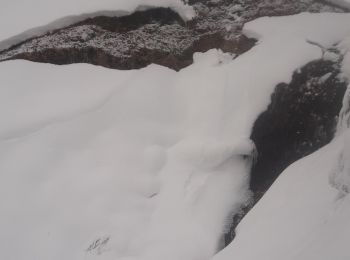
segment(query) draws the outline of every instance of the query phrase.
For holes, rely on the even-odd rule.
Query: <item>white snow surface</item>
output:
[[[1,229],[0,240],[3,245],[0,258],[9,259],[120,259],[127,256],[145,259],[190,259],[197,257],[208,259],[214,254],[227,215],[246,199],[249,164],[241,156],[251,154],[253,147],[249,140],[238,140],[234,142],[224,142],[210,133],[209,127],[197,134],[191,132],[197,124],[207,124],[206,111],[199,112],[196,107],[212,98],[202,91],[201,101],[195,94],[201,86],[215,94],[215,84],[201,85],[167,68],[152,66],[141,71],[125,72],[101,69],[88,65],[57,66],[18,61],[0,63],[0,70],[5,83],[1,85],[2,106],[0,153],[1,185]],[[217,213],[206,214],[209,208]],[[177,80],[183,80],[185,84],[177,84]],[[13,78],[14,72],[22,76]],[[187,239],[198,242],[188,244]]]
[[[255,147],[248,138],[255,119],[267,106],[272,92],[277,83],[290,81],[293,71],[310,61],[322,57],[321,49],[307,41],[315,41],[323,45],[331,45],[350,35],[350,28],[343,26],[350,23],[350,14],[301,14],[282,18],[263,18],[246,25],[245,32],[259,37],[259,44],[233,61],[217,50],[195,55],[195,63],[179,72],[153,65],[138,71],[118,71],[82,64],[59,66],[18,61],[0,62],[1,83],[0,88],[0,192],[0,231],[0,259],[55,259],[202,260],[210,259],[217,250],[227,217],[250,197],[247,188],[250,163],[241,155],[252,155]],[[339,152],[332,144],[326,153],[312,157],[328,163]],[[331,195],[332,190],[328,180],[311,176],[310,180],[327,183],[329,189],[324,196]],[[252,251],[252,245],[259,251],[259,243],[245,244],[245,250]],[[224,259],[231,259],[231,245],[223,254]],[[315,202],[319,205],[333,200],[328,198]],[[256,237],[265,239],[266,233],[262,233]],[[305,162],[305,172],[310,169]],[[255,218],[256,224],[263,220]],[[326,209],[320,208],[320,215]],[[295,192],[296,199],[301,193]]]
[[[180,0],[100,0],[96,1],[78,0],[33,0],[29,1],[17,0],[2,0],[0,11],[0,51],[29,38],[43,34],[49,31],[67,26],[85,19],[101,15],[112,16],[120,16],[129,14],[135,11],[155,7],[168,7],[179,13],[184,20],[192,19],[195,15],[194,11],[190,6],[186,5]]]

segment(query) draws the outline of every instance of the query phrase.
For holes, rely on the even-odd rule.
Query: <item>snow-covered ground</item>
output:
[[[152,7],[168,7],[179,13],[180,16],[185,20],[193,18],[195,14],[192,8],[186,5],[180,0],[103,0],[95,1],[73,0],[33,0],[29,1],[17,0],[2,0],[0,12],[0,50],[5,49],[19,42],[34,36],[41,35],[51,30],[58,29],[88,18],[101,15],[112,16],[119,16],[129,14],[134,11]]]
[[[267,107],[272,92],[277,83],[290,81],[293,71],[310,61],[322,57],[322,50],[310,41],[328,47],[350,35],[350,14],[301,14],[295,16],[259,19],[246,25],[244,31],[259,38],[259,45],[234,60],[216,49],[203,54],[195,54],[195,63],[179,72],[153,65],[141,70],[124,72],[85,65],[58,66],[20,61],[0,62],[1,82],[0,155],[0,231],[0,259],[91,259],[209,260],[216,251],[228,216],[250,197],[247,188],[249,177],[250,160],[243,158],[254,154],[254,147],[249,139],[251,128],[258,114]],[[332,160],[339,152],[334,144],[326,148],[326,156],[322,153],[311,156],[311,160]],[[261,243],[242,244],[248,252],[258,251]],[[223,259],[230,259],[236,243],[223,252]],[[321,216],[330,201],[317,201]],[[310,179],[323,183],[329,181],[310,174]],[[279,203],[279,198],[269,196],[265,200]],[[310,163],[301,163],[307,173],[311,168]],[[256,231],[248,226],[246,242],[252,238],[249,230]],[[262,220],[252,217],[257,226]],[[237,241],[243,240],[241,228]],[[298,177],[292,176],[298,186]],[[262,232],[256,239],[267,234]]]

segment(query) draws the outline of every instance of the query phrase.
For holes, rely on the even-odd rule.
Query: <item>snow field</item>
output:
[[[248,187],[250,163],[254,152],[254,146],[249,139],[251,128],[256,118],[266,107],[276,84],[290,81],[293,71],[310,61],[322,57],[320,48],[307,42],[311,40],[327,46],[338,42],[350,34],[350,28],[338,24],[349,24],[349,14],[299,14],[301,15],[279,18],[263,18],[245,25],[245,33],[259,37],[259,45],[234,60],[217,50],[195,55],[195,63],[179,72],[153,65],[138,71],[121,72],[82,64],[62,66],[16,61],[0,63],[1,83],[0,152],[1,191],[0,202],[1,228],[0,242],[5,247],[0,253],[2,259],[83,259],[209,260],[216,251],[227,220],[249,197]],[[327,162],[326,158],[337,158],[331,151],[317,158]],[[222,258],[227,253],[231,259],[233,245],[223,252]],[[320,205],[320,214],[325,211]],[[242,250],[248,247],[242,244]]]

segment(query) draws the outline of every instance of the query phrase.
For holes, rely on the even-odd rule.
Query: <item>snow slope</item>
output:
[[[34,36],[40,35],[52,30],[64,27],[82,20],[100,15],[115,16],[126,15],[136,10],[148,7],[169,7],[176,11],[185,20],[190,19],[194,17],[194,12],[192,8],[186,5],[180,0],[103,0],[95,1],[73,0],[62,0],[58,1],[52,0],[34,0],[30,1],[16,0],[2,0],[0,12],[0,50],[5,49],[19,42]]]
[[[350,33],[350,28],[338,25],[350,24],[350,14],[301,14],[282,18],[263,18],[245,25],[245,33],[259,37],[259,44],[248,52],[234,60],[217,50],[195,55],[193,65],[179,72],[153,65],[139,71],[119,72],[86,65],[57,66],[19,61],[0,62],[1,81],[0,89],[1,103],[0,132],[0,229],[1,259],[112,259],[181,260],[210,259],[217,250],[227,217],[250,197],[247,190],[249,167],[255,150],[249,138],[251,128],[258,114],[267,107],[271,93],[277,83],[290,81],[293,71],[310,61],[322,57],[321,49],[307,41],[313,41],[326,46],[338,42]]]
[[[154,254],[176,252],[177,246],[187,259],[199,253],[195,243],[189,249],[183,238],[189,235],[198,240],[198,246],[206,249],[200,251],[207,259],[214,253],[224,220],[235,203],[240,203],[245,197],[248,165],[240,155],[251,154],[251,142],[223,143],[215,140],[214,136],[203,137],[189,134],[195,125],[191,120],[197,118],[196,123],[206,122],[205,114],[188,115],[194,96],[194,89],[186,89],[186,85],[175,85],[178,75],[172,70],[155,66],[131,74],[97,68],[85,65],[56,66],[15,61],[0,64],[0,70],[6,83],[1,88],[3,101],[1,125],[3,129],[0,148],[1,187],[1,231],[0,240],[4,247],[0,254],[3,259],[83,259],[103,254],[103,259],[118,259],[123,256],[142,254],[156,260]],[[205,213],[209,207],[218,214],[209,215]],[[13,71],[24,76],[13,79]],[[236,187],[236,195],[226,197]],[[81,75],[88,75],[85,80]]]

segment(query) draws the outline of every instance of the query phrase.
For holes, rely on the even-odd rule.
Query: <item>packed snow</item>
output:
[[[255,151],[249,136],[254,120],[266,107],[276,84],[290,81],[293,71],[310,61],[322,57],[322,50],[311,41],[327,47],[350,35],[350,28],[344,25],[350,24],[350,14],[301,14],[295,16],[259,19],[246,25],[243,31],[260,39],[256,47],[234,59],[218,50],[195,55],[195,63],[179,72],[153,65],[141,70],[124,72],[85,65],[58,66],[20,61],[0,62],[1,81],[0,90],[1,103],[0,132],[0,191],[0,227],[1,259],[69,259],[208,260],[217,252],[226,221],[249,197],[248,184],[250,167]],[[340,191],[330,186],[328,179],[319,178],[316,172],[326,171],[341,152],[337,141],[321,152],[294,166],[300,174],[289,177],[294,186],[287,180],[280,189],[277,184],[278,195],[268,195],[264,200],[273,205],[277,203],[276,211],[281,215],[280,222],[269,210],[274,208],[259,205],[245,221],[255,223],[240,228],[237,241],[220,255],[218,259],[231,259],[243,251],[248,254],[265,248],[259,240],[273,244],[266,236],[272,225],[255,226],[264,221],[264,215],[272,220],[270,224],[279,224],[275,235],[293,225],[284,220],[294,212],[296,224],[312,214],[302,216],[293,211],[298,205],[310,207],[309,200],[299,204],[304,195],[312,198],[321,217],[333,200],[331,195]],[[302,183],[305,173],[310,173],[308,179],[321,187],[314,193],[307,183]],[[286,241],[276,236],[281,244],[289,245],[295,237],[291,235]],[[295,196],[288,205],[282,200],[286,195]],[[326,167],[314,163],[320,160],[325,163]],[[263,208],[257,217],[253,212]],[[339,218],[344,218],[344,213],[338,213]],[[234,246],[242,241],[240,249]],[[327,185],[328,190],[324,191],[322,185]],[[313,227],[322,222],[316,220]],[[282,252],[276,249],[275,256]]]
[[[40,35],[52,30],[64,27],[88,18],[102,15],[111,16],[120,16],[129,14],[137,10],[142,10],[146,8],[157,7],[168,7],[179,13],[184,20],[190,20],[195,16],[195,12],[190,6],[186,5],[180,0],[102,0],[96,1],[74,0],[62,0],[58,1],[50,0],[33,0],[29,1],[17,0],[2,0],[0,12],[0,51],[29,38]]]

